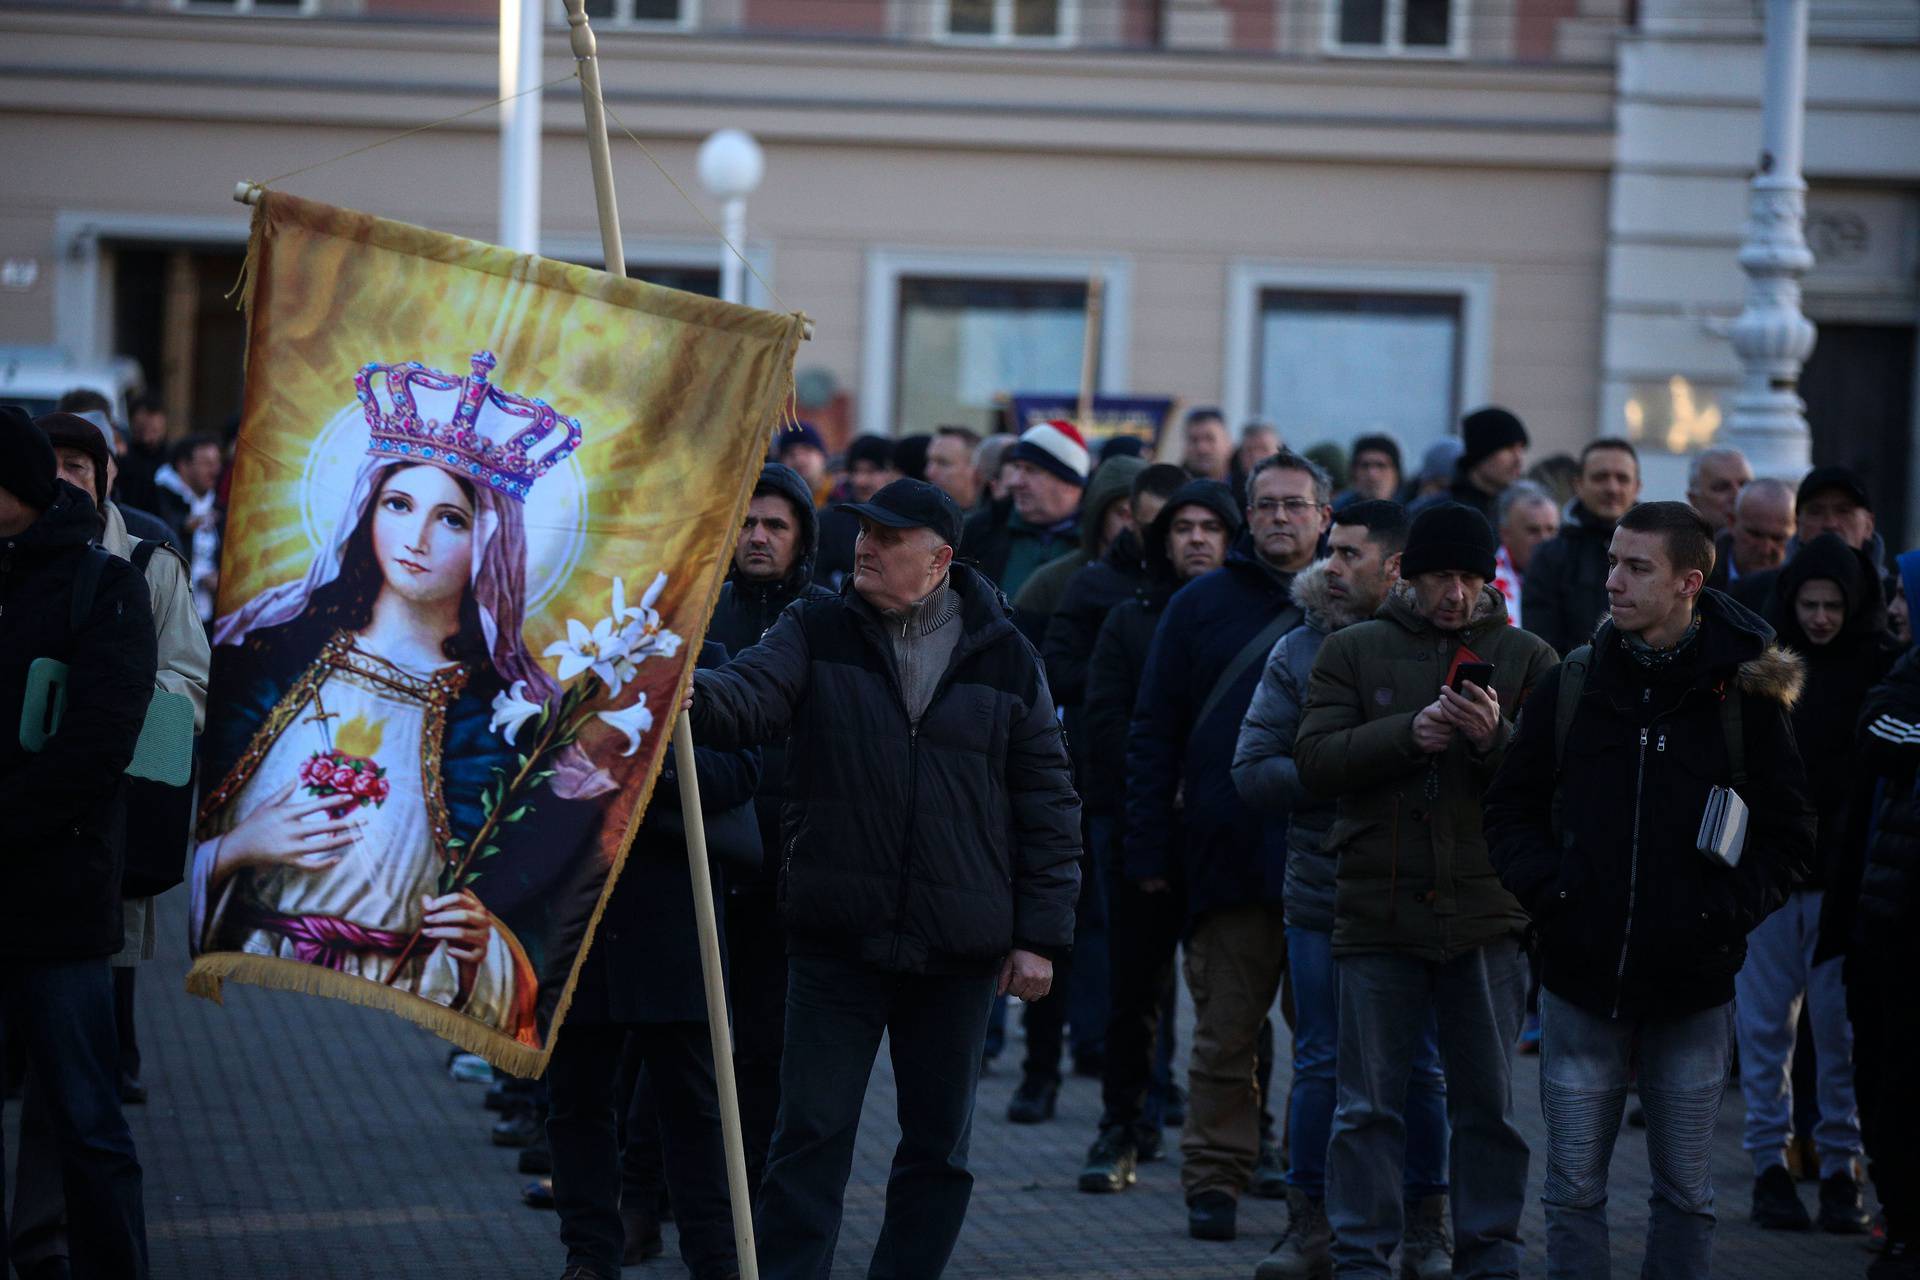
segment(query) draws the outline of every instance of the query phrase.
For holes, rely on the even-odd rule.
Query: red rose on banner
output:
[[[345,753],[337,750],[316,753],[302,766],[299,777],[308,794],[318,797],[341,796],[345,802],[335,811],[343,815],[364,804],[380,807],[388,797],[390,787],[385,777],[386,770],[370,758]]]

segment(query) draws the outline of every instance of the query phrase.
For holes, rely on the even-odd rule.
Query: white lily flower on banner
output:
[[[616,694],[624,680],[615,666],[627,653],[626,642],[615,631],[615,623],[609,619],[599,619],[590,630],[577,619],[567,619],[568,639],[550,644],[542,656],[561,658],[557,676],[563,683],[590,669]]]
[[[631,757],[639,748],[642,736],[653,728],[653,716],[646,706],[646,695],[643,691],[629,707],[617,711],[602,711],[596,713],[597,717],[626,736],[627,748],[620,753],[624,757]]]
[[[611,602],[611,618],[615,626],[619,626],[641,617],[641,609],[628,606],[625,601],[625,591],[623,579],[617,576],[612,581]],[[664,582],[665,574],[661,573],[660,580]]]
[[[660,572],[644,594],[638,607],[624,610],[631,617],[620,637],[624,646],[624,656],[631,665],[650,657],[672,658],[682,645],[682,637],[665,627],[663,618],[655,607],[668,581],[668,574]]]
[[[509,689],[495,695],[491,705],[493,714],[489,726],[490,731],[500,733],[509,744],[513,744],[519,731],[526,722],[543,711],[543,704],[528,700],[526,696],[527,686],[525,680],[515,680]]]

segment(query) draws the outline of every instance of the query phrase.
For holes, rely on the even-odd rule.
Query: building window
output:
[[[939,37],[949,40],[1013,44],[1018,43],[1063,44],[1072,38],[1073,9],[1071,0],[944,0],[938,30]]]
[[[998,429],[997,406],[1005,396],[1022,393],[1073,391],[1079,386],[1084,346],[1087,287],[1085,281],[1011,280],[903,277],[898,280],[899,295],[895,420],[901,431],[925,431],[939,424],[964,424],[986,434]]]
[[[1445,433],[1460,414],[1463,298],[1459,295],[1267,288],[1259,291],[1253,402],[1257,414],[1277,424],[1285,441],[1298,448],[1328,439],[1345,444],[1361,433],[1387,431],[1408,445],[1427,443]]]
[[[587,16],[601,26],[616,29],[625,27],[640,28],[685,28],[693,24],[697,0],[585,0]],[[558,23],[565,23],[565,7],[562,3],[558,8]]]
[[[1328,49],[1341,53],[1422,56],[1457,56],[1464,53],[1464,7],[1456,0],[1329,0]]]
[[[315,13],[318,7],[318,0],[174,0],[175,8],[197,12],[238,14],[262,14],[294,16]]]

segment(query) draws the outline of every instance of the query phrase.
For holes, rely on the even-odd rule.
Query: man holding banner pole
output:
[[[972,1188],[967,1152],[988,1013],[997,992],[1037,1001],[1050,991],[1053,957],[1071,945],[1079,874],[1079,805],[1043,668],[991,582],[952,560],[962,518],[951,498],[930,484],[903,478],[849,509],[861,518],[851,590],[831,599],[797,601],[760,642],[722,669],[698,672],[688,705],[700,741],[730,749],[787,739],[789,813],[779,867],[791,966],[779,1116],[755,1217],[765,1276],[816,1277],[830,1268],[867,1080],[883,1033],[890,1037],[902,1131],[870,1275],[928,1277],[941,1273],[960,1232]]]

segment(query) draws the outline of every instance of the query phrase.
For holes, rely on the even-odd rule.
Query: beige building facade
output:
[[[1601,431],[1624,431],[1632,390],[1669,372],[1704,381],[1685,344],[1664,364],[1636,280],[1687,289],[1637,236],[1640,127],[1616,52],[1628,14],[1594,0],[786,0],[593,0],[609,106],[693,199],[692,206],[616,128],[615,155],[630,271],[709,292],[718,276],[717,207],[694,183],[694,150],[713,128],[747,128],[766,148],[766,179],[748,205],[749,302],[808,312],[818,327],[799,364],[806,411],[834,431],[922,432],[949,420],[987,426],[996,395],[1073,389],[1079,378],[1088,279],[1104,281],[1099,389],[1221,404],[1234,422],[1267,417],[1298,445],[1388,428],[1415,454],[1478,403],[1507,403],[1529,422],[1538,451],[1572,450]],[[495,7],[480,0],[102,0],[40,5],[0,2],[0,146],[15,177],[0,188],[0,345],[52,345],[87,359],[132,355],[183,424],[216,430],[238,404],[238,323],[224,297],[244,250],[245,211],[230,200],[236,179],[270,180],[497,97]],[[481,239],[496,235],[497,124],[486,111],[287,178],[282,189]],[[599,256],[576,85],[569,79],[544,93],[542,252],[589,263]],[[1720,185],[1696,207],[1716,224],[1686,243],[1723,259],[1705,307],[1725,307],[1741,203],[1725,176],[1749,163],[1737,129],[1704,138]],[[556,2],[544,55],[549,80],[572,70]],[[1649,402],[1639,434],[1656,449],[1667,438]],[[1910,113],[1920,92],[1893,86]]]

